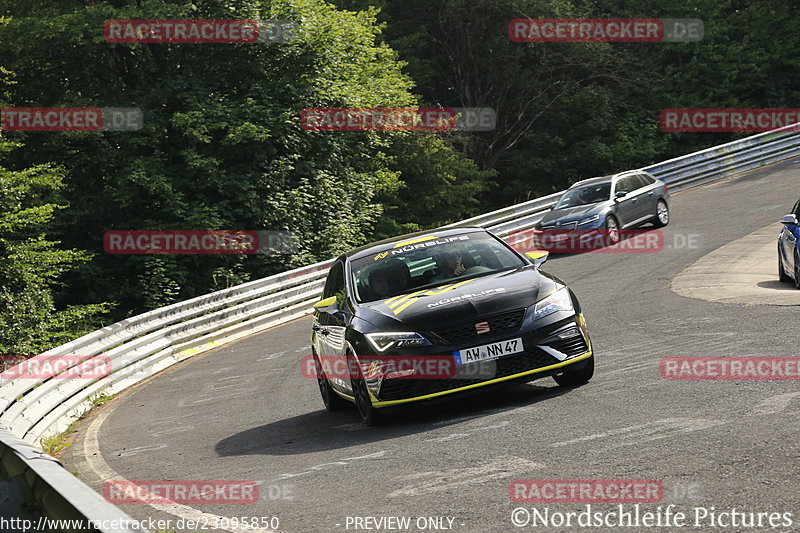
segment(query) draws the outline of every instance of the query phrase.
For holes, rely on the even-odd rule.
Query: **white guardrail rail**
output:
[[[43,438],[63,432],[75,420],[90,409],[95,398],[119,392],[188,357],[308,314],[321,291],[327,271],[333,259],[191,299],[129,318],[96,331],[37,356],[41,359],[57,356],[79,356],[83,361],[101,360],[113,370],[109,374],[95,379],[8,379],[0,381],[0,425],[11,433],[0,431],[0,481],[13,477],[5,467],[6,458],[13,455],[26,462],[32,448],[22,449],[19,439],[37,446]],[[668,184],[671,191],[688,189],[744,171],[800,156],[800,134],[788,127],[756,135],[642,168]],[[502,236],[533,227],[560,196],[559,192],[446,226],[472,225],[485,227]],[[46,485],[49,481],[58,494],[75,494],[75,487],[55,478],[42,480]],[[44,476],[44,472],[28,466],[28,470]],[[69,360],[77,366],[79,358],[74,357]],[[102,505],[97,512],[103,514]]]

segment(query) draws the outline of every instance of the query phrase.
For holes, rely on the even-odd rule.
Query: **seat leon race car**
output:
[[[497,237],[479,227],[463,227],[412,234],[375,243],[351,251],[336,259],[328,274],[321,299],[315,304],[311,339],[315,374],[326,409],[332,412],[354,402],[364,423],[371,426],[387,411],[406,404],[431,401],[466,392],[479,392],[489,386],[525,382],[551,375],[561,386],[574,386],[590,381],[594,371],[594,359],[584,318],[576,296],[562,281],[539,270],[548,252],[521,254]]]

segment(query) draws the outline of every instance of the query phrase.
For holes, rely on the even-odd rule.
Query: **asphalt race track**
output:
[[[249,505],[121,505],[133,518],[169,518],[206,513],[223,516],[280,518],[280,531],[354,531],[353,518],[370,516],[451,517],[453,531],[575,531],[579,528],[513,527],[510,514],[517,507],[534,507],[509,501],[508,486],[513,479],[661,479],[666,493],[661,505],[675,504],[688,512],[697,506],[760,512],[793,513],[795,526],[770,531],[796,530],[800,514],[797,438],[800,433],[800,392],[795,381],[671,381],[660,378],[659,359],[668,356],[799,355],[798,307],[720,303],[680,296],[670,290],[671,279],[708,253],[778,221],[799,197],[800,162],[790,162],[743,174],[738,177],[673,195],[670,225],[663,229],[666,247],[660,253],[599,253],[552,257],[543,268],[567,282],[582,301],[597,359],[596,377],[586,386],[564,390],[548,379],[427,408],[410,408],[379,427],[363,428],[354,409],[328,415],[323,409],[316,382],[300,376],[299,358],[309,354],[309,317],[193,358],[120,395],[83,421],[64,458],[69,468],[100,492],[105,480],[261,480],[260,501]],[[584,503],[552,503],[552,510],[581,511]],[[683,531],[734,531],[707,526]]]

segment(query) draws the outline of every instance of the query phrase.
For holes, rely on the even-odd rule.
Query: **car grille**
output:
[[[542,230],[563,230],[576,229],[578,221],[571,221],[573,222],[561,223],[563,224],[552,223],[542,226]]]
[[[477,318],[470,322],[436,330],[433,332],[439,337],[448,345],[459,345],[467,343],[474,340],[481,340],[491,338],[495,336],[516,330],[520,327],[525,311],[526,310],[522,309],[492,316]],[[489,328],[489,332],[484,334],[478,334],[476,328],[476,323],[484,322],[488,322]]]
[[[495,360],[496,366],[496,372],[494,376],[474,379],[392,379],[384,381],[379,396],[380,401],[397,400],[441,392],[512,375],[558,363],[560,361],[538,348],[534,348],[521,353],[502,357]]]

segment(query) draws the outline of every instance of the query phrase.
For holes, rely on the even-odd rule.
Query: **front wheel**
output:
[[[373,426],[378,424],[381,419],[381,412],[373,406],[369,397],[366,385],[363,379],[352,380],[356,406],[363,423],[367,426]]]
[[[587,360],[585,365],[581,369],[572,371],[566,370],[563,374],[554,376],[553,377],[557,384],[563,387],[571,387],[581,385],[586,383],[593,377],[594,371],[594,355]]]
[[[800,291],[800,254],[795,250],[794,271],[794,279],[795,287]]]
[[[792,278],[786,274],[783,263],[780,248],[778,251],[778,273],[780,282],[791,282]]]
[[[351,383],[354,395],[355,404],[363,423],[367,426],[373,426],[378,424],[381,420],[381,415],[380,410],[376,408],[372,405],[366,384],[362,375],[357,378],[351,378]],[[358,365],[348,365],[348,367],[359,366]]]
[[[658,200],[656,207],[656,214],[654,218],[654,225],[658,228],[666,226],[669,222],[670,216],[668,206],[664,200]]]
[[[321,363],[315,353],[314,358],[317,370],[317,381],[320,392],[326,411],[333,412],[341,410],[349,405],[349,403],[334,391],[324,374]]]

